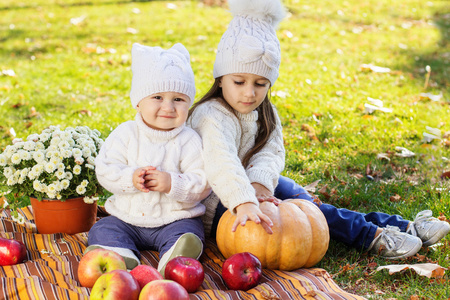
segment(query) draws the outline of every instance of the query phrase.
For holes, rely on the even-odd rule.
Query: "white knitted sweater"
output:
[[[207,235],[209,235],[216,208],[219,201],[234,214],[238,205],[248,202],[259,204],[251,183],[260,183],[273,193],[278,181],[279,175],[284,168],[285,156],[281,123],[277,114],[277,125],[265,146],[255,155],[251,159],[247,168],[243,167],[241,161],[247,152],[254,146],[257,130],[258,111],[254,111],[248,114],[234,114],[216,99],[204,103],[198,106],[188,120],[187,125],[199,133],[202,139],[205,168],[207,179],[214,192],[202,202],[206,205],[206,213],[203,217]]]
[[[112,215],[132,225],[143,227],[158,227],[181,219],[197,217],[204,214],[206,208],[199,202],[207,197],[211,191],[207,182],[203,163],[201,139],[195,131],[183,125],[170,131],[160,131],[151,129],[144,123],[139,112],[134,121],[130,121],[120,124],[106,139],[95,161],[97,177],[101,185],[114,194],[105,203],[106,210]],[[155,166],[158,170],[170,173],[171,177],[171,189],[169,193],[151,192],[145,193],[138,190],[133,186],[132,177],[135,170],[147,166]]]

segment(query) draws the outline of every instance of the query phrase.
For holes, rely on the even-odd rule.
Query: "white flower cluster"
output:
[[[64,199],[77,194],[90,200],[97,192],[98,183],[95,177],[94,166],[94,160],[103,142],[99,130],[92,130],[85,126],[69,127],[62,131],[58,126],[51,126],[38,134],[33,134],[27,137],[26,141],[15,139],[12,145],[8,145],[0,156],[0,183],[6,184],[11,192],[29,196],[39,196],[51,199]]]

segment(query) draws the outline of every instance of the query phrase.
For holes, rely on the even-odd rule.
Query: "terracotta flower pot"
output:
[[[38,233],[44,234],[61,233],[74,234],[89,231],[95,222],[97,213],[97,203],[89,204],[85,203],[82,197],[68,199],[64,201],[54,200],[46,200],[44,199],[40,201],[35,198],[30,197],[31,206],[33,210],[33,214]]]

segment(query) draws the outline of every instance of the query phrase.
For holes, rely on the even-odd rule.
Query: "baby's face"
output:
[[[144,122],[151,128],[157,130],[168,131],[181,126],[186,122],[190,105],[190,98],[184,94],[173,92],[164,92],[160,93],[155,93],[144,98],[138,103],[137,108],[141,114]]]

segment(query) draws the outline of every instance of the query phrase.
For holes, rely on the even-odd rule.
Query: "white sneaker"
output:
[[[397,259],[409,257],[414,255],[420,250],[422,246],[422,242],[420,238],[411,235],[401,231],[398,227],[388,225],[372,242],[367,250],[371,253],[389,259]]]
[[[199,237],[192,233],[185,233],[177,239],[175,243],[161,258],[157,269],[164,278],[165,276],[165,268],[168,262],[172,259],[178,256],[183,256],[192,258],[197,259],[201,256],[203,249],[203,244]]]
[[[432,217],[432,210],[425,210],[418,213],[414,221],[410,225],[406,232],[412,235],[417,236],[423,241],[423,246],[429,246],[434,244],[440,240],[446,235],[450,232],[450,224],[447,222],[441,221],[436,218]]]

